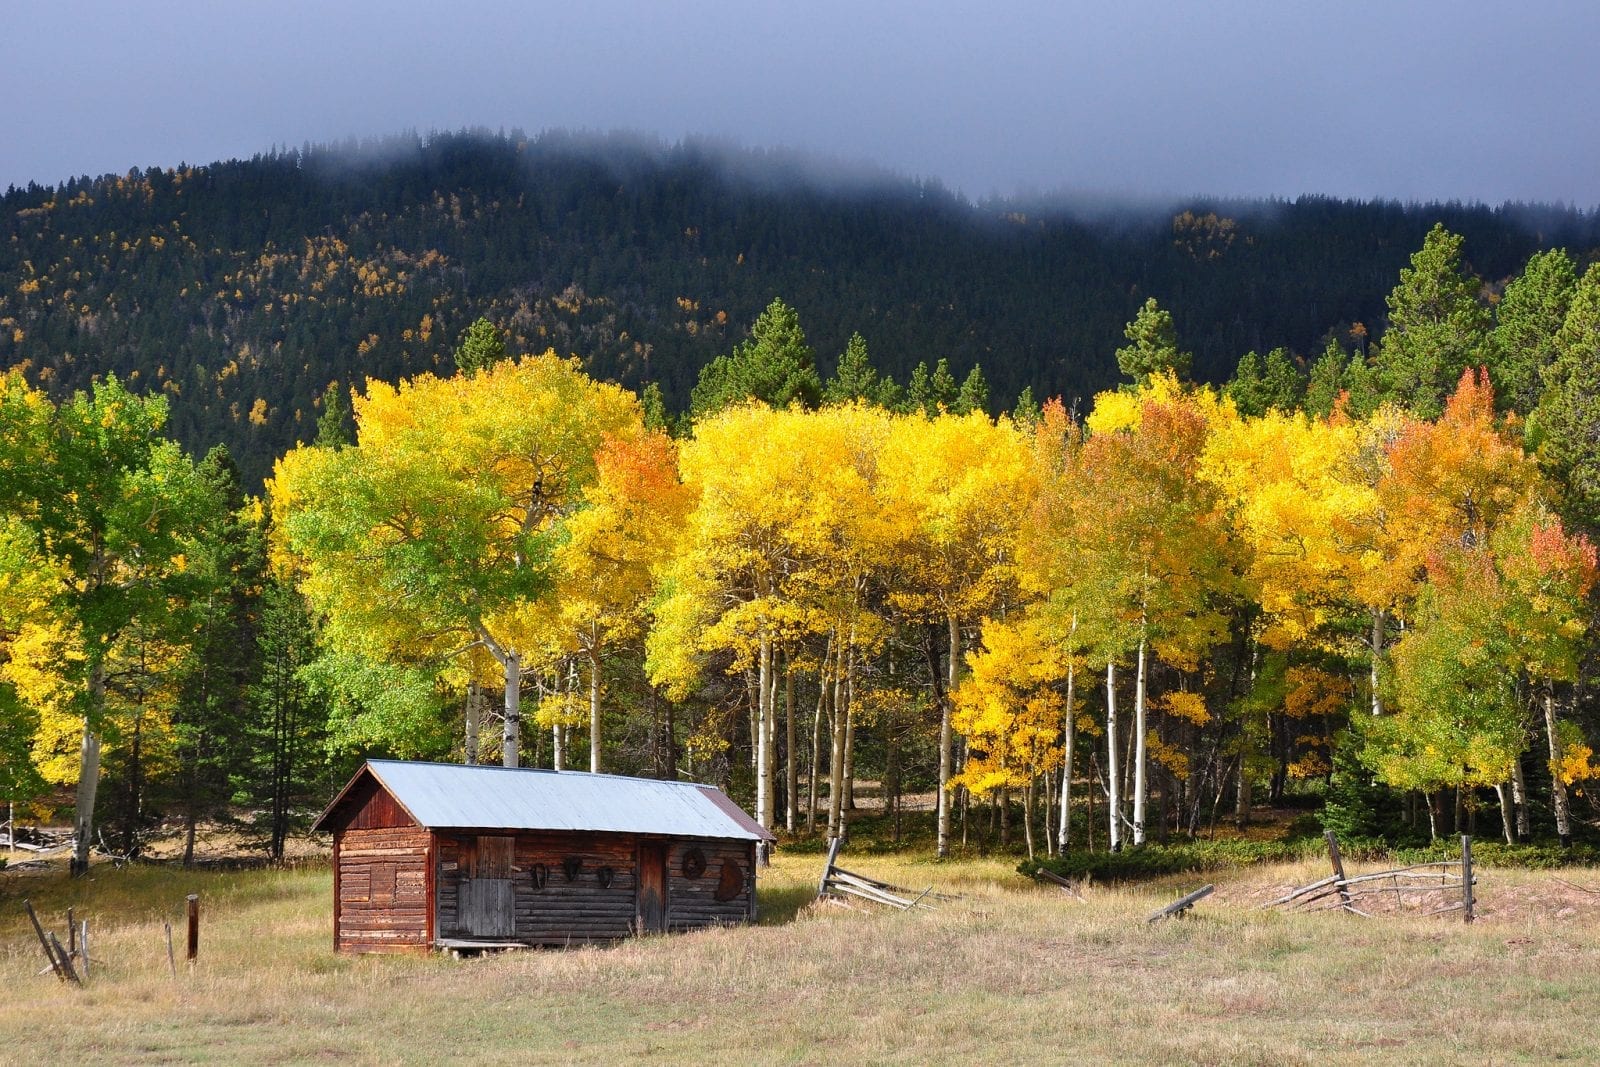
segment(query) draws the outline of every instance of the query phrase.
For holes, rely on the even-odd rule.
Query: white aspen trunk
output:
[[[949,639],[949,658],[945,697],[941,704],[941,714],[939,744],[939,783],[937,825],[937,856],[944,857],[949,854],[951,829],[951,798],[949,785],[952,777],[952,716],[953,694],[958,679],[960,655],[960,627],[958,619],[951,614],[947,619]]]
[[[1119,740],[1117,734],[1117,719],[1115,685],[1115,664],[1108,661],[1106,683],[1108,766],[1107,778],[1109,787],[1107,804],[1109,825],[1108,836],[1109,847],[1112,852],[1121,852],[1121,806]]]
[[[103,659],[96,658],[89,680],[89,693],[92,712],[83,718],[80,748],[80,773],[76,793],[76,806],[74,822],[75,839],[73,856],[68,867],[73,876],[87,875],[93,837],[94,815],[99,783],[101,740],[93,728],[93,714],[104,708],[106,674]]]
[[[589,647],[589,681],[590,773],[602,773],[601,672],[601,650],[598,635],[594,634]]]
[[[854,701],[855,657],[853,646],[846,663],[846,698],[843,802],[845,810],[852,812],[856,810],[854,794],[855,777],[854,756],[855,724],[853,712]]]
[[[1075,660],[1069,656],[1064,731],[1062,777],[1060,791],[1060,813],[1057,837],[1058,853],[1065,854],[1069,844],[1070,826],[1071,779],[1073,767],[1075,727],[1074,697],[1075,685]]]
[[[764,634],[760,639],[758,654],[756,747],[757,751],[757,820],[762,827],[769,829],[773,826],[774,805],[773,790],[773,765],[772,740],[773,736],[772,681],[772,644],[770,636]]]
[[[475,680],[468,685],[466,702],[464,760],[467,765],[478,764],[479,750],[480,708],[480,686]]]
[[[1570,847],[1572,842],[1569,801],[1566,786],[1562,781],[1558,770],[1561,757],[1555,695],[1553,682],[1546,682],[1544,696],[1544,710],[1551,769],[1553,810],[1559,839],[1563,847]]]
[[[1142,623],[1137,655],[1137,672],[1135,689],[1133,823],[1133,844],[1138,847],[1146,843],[1145,822],[1147,801],[1148,779],[1146,763],[1147,733],[1146,689],[1147,671],[1147,644]]]
[[[1514,761],[1511,783],[1514,803],[1516,811],[1516,828],[1517,840],[1526,842],[1531,836],[1531,826],[1528,808],[1528,799],[1521,754]]]
[[[1371,657],[1369,673],[1369,681],[1371,693],[1371,715],[1378,716],[1384,712],[1379,690],[1379,663],[1382,650],[1382,630],[1384,614],[1380,610],[1373,613],[1371,636]]]
[[[1035,844],[1033,827],[1034,805],[1034,798],[1036,778],[1030,778],[1024,790],[1023,805],[1025,843],[1028,857],[1032,861],[1035,857]]]
[[[808,779],[807,833],[815,832],[819,793],[820,762],[822,753],[821,740],[821,726],[829,689],[828,667],[832,654],[833,641],[830,634],[818,672],[819,694],[813,722],[810,769]]]
[[[520,703],[521,669],[520,655],[513,651],[507,651],[502,661],[505,681],[503,746],[503,767],[518,768],[520,756]]]
[[[844,650],[841,646],[837,654],[833,685],[830,755],[830,776],[828,829],[830,838],[840,836],[843,828],[842,809],[847,706],[843,671],[838,668],[838,664],[843,662]]]
[[[1504,840],[1509,845],[1515,843],[1514,828],[1514,821],[1507,783],[1498,783],[1495,788],[1502,818]]]
[[[796,756],[796,735],[794,677],[789,655],[786,649],[784,657],[785,701],[785,752],[786,756],[785,779],[785,829],[791,833],[796,831],[798,819],[798,768]]]

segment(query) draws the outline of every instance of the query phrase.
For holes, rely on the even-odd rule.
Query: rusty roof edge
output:
[[[752,818],[717,787],[700,783],[697,787],[726,815],[747,832],[751,833],[768,842],[776,842],[776,836]]]

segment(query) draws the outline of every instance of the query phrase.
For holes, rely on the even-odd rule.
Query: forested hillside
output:
[[[226,442],[251,487],[290,445],[310,439],[326,386],[453,369],[452,354],[469,322],[483,315],[507,332],[511,352],[576,352],[591,375],[634,387],[658,381],[671,407],[684,408],[701,366],[732,348],[775,295],[796,308],[826,374],[854,331],[864,336],[876,367],[904,384],[916,364],[947,358],[957,380],[982,363],[995,409],[1008,408],[1020,390],[1083,401],[1114,382],[1122,327],[1151,295],[1169,309],[1200,381],[1227,379],[1242,353],[1284,347],[1308,364],[1331,335],[1354,346],[1381,332],[1394,276],[1436,220],[1466,237],[1466,262],[1492,292],[1538,248],[1562,244],[1584,263],[1598,244],[1595,216],[1568,210],[1333,201],[1192,203],[1116,215],[1076,213],[1065,205],[1002,200],[972,204],[937,186],[882,174],[841,177],[802,157],[689,144],[669,147],[623,138],[459,134],[274,152],[251,159],[12,189],[0,201],[0,367],[28,363],[30,379],[60,398],[113,371],[133,389],[170,398],[170,432],[193,454]]]

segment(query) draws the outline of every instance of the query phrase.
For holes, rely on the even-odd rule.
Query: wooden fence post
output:
[[[1346,881],[1346,875],[1335,833],[1331,830],[1326,830],[1325,836],[1333,872],[1336,879],[1335,885],[1339,895],[1342,908],[1349,910],[1351,903],[1351,899]]]
[[[1465,924],[1474,922],[1473,864],[1471,850],[1471,839],[1469,835],[1461,835],[1462,848],[1461,869],[1463,902],[1463,917]]]
[[[171,922],[164,922],[167,956],[169,964],[169,969],[173,978],[176,978],[175,957],[173,943]]]
[[[58,960],[29,900],[25,899],[23,903],[37,935],[43,951],[50,963],[50,969],[54,971],[59,979],[63,981],[67,980]]]
[[[189,894],[186,899],[187,903],[187,937],[186,960],[192,963],[197,960],[199,944],[199,894]]]

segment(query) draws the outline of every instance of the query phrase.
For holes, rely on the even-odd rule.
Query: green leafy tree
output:
[[[1154,374],[1170,372],[1182,379],[1189,375],[1193,356],[1179,349],[1174,322],[1170,313],[1159,306],[1153,297],[1146,300],[1134,319],[1127,324],[1123,334],[1129,343],[1116,351],[1117,363],[1123,375],[1141,388]]]
[[[323,410],[317,421],[315,444],[320,447],[339,448],[352,443],[349,430],[351,415],[346,393],[337,382],[331,382],[323,393],[321,406]]]
[[[807,407],[816,407],[822,396],[822,386],[815,368],[814,354],[805,337],[795,310],[776,298],[754,322],[749,338],[728,354],[718,357],[704,367],[691,396],[691,412],[696,419],[752,398],[779,408],[798,402]]]
[[[1436,224],[1400,275],[1400,282],[1387,298],[1388,326],[1382,338],[1377,367],[1384,398],[1396,401],[1423,418],[1437,418],[1465,368],[1483,363],[1490,321],[1488,311],[1478,299],[1480,280],[1462,270],[1461,257],[1463,238]]]
[[[74,874],[86,874],[92,844],[106,713],[107,655],[119,636],[135,621],[168,611],[168,598],[186,581],[182,559],[192,525],[209,512],[211,502],[190,461],[163,435],[167,411],[163,398],[133,395],[113,376],[55,406],[14,371],[0,380],[0,511],[18,517],[30,530],[41,556],[60,568],[64,577],[51,599],[48,611],[69,630],[77,650],[70,663],[76,713],[81,717],[81,738],[74,826],[76,843],[71,868]]]

